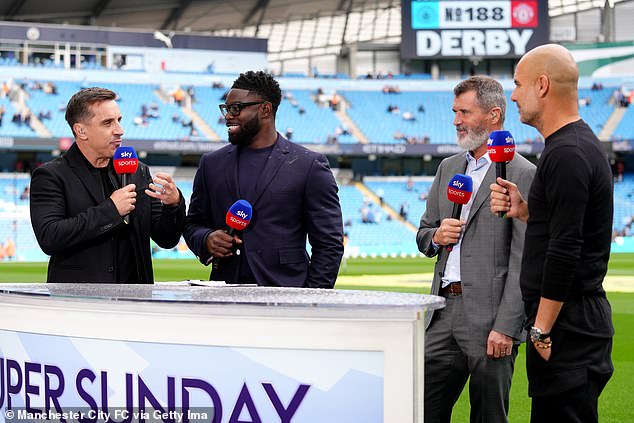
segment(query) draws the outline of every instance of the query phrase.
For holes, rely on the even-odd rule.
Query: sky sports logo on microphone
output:
[[[241,228],[245,228],[248,225],[249,221],[247,220],[240,219],[232,215],[229,215],[228,218],[230,220],[231,224],[230,226],[235,227],[236,225]]]
[[[138,157],[136,151],[131,147],[118,147],[115,151],[114,155],[113,160],[114,167],[117,174],[131,174],[135,173],[138,167]]]
[[[252,207],[248,201],[244,200],[238,200],[230,207],[226,215],[226,222],[227,226],[235,230],[242,230],[247,227],[250,222],[252,215]]]
[[[497,163],[502,162],[508,162],[513,159],[515,151],[515,142],[513,137],[509,131],[501,130],[491,132],[487,141],[487,150],[492,161]]]
[[[467,204],[471,197],[473,186],[472,178],[469,176],[461,174],[456,174],[450,181],[448,185],[447,194],[449,201],[460,204]]]

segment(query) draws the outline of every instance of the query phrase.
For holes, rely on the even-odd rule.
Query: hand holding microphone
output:
[[[223,231],[219,230],[212,232],[207,238],[206,243],[208,251],[212,257],[207,264],[211,263],[214,269],[218,268],[220,258],[232,256],[235,245],[242,245],[242,240],[235,235],[236,232],[244,230],[250,223],[252,216],[252,206],[245,200],[238,200],[231,206],[227,212],[225,221],[227,225],[227,229]]]
[[[448,184],[447,193],[448,200],[453,203],[452,215],[450,219],[444,219],[439,228],[434,235],[434,242],[441,245],[447,245],[447,252],[452,251],[453,247],[459,240],[464,222],[460,218],[462,209],[462,205],[467,204],[471,198],[473,187],[473,182],[471,177],[463,174],[455,174]]]
[[[515,142],[513,137],[509,131],[503,130],[499,130],[497,131],[492,131],[487,142],[487,150],[492,161],[492,162],[496,163],[496,180],[499,178],[506,179],[506,164],[513,159],[515,151]],[[502,218],[506,216],[506,212],[500,211],[497,215]]]
[[[490,199],[491,210],[493,213],[502,214],[510,218],[517,218],[524,222],[527,222],[529,216],[528,205],[522,196],[516,184],[513,183],[504,179],[498,178],[496,183],[490,185],[491,192]]]
[[[113,192],[110,198],[115,205],[119,214],[127,225],[129,222],[129,215],[135,208],[136,199],[137,195],[136,190],[136,186],[133,184],[129,184]]]
[[[134,210],[136,199],[136,186],[133,184],[129,184],[129,176],[137,172],[138,164],[138,157],[135,150],[131,147],[118,147],[115,151],[113,161],[115,172],[121,176],[122,184],[122,188],[114,192],[110,198],[114,203],[120,215],[122,216],[125,223],[129,224],[130,218],[129,214]]]

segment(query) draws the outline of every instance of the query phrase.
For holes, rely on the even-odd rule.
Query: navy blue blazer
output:
[[[256,185],[255,192],[251,198],[244,198],[253,205],[253,215],[248,227],[239,235],[243,241],[242,254],[219,260],[219,268],[211,273],[210,280],[223,280],[229,283],[238,283],[239,260],[247,260],[258,285],[323,288],[333,288],[343,253],[343,226],[337,186],[327,160],[324,156],[288,141],[278,133],[278,139]],[[185,225],[184,237],[189,247],[204,265],[211,258],[206,245],[206,236],[217,229],[226,229],[225,217],[227,211],[233,203],[241,198],[238,183],[238,146],[228,145],[218,150],[205,154],[201,159],[194,181],[193,190]],[[311,256],[306,249],[307,236],[311,247]]]

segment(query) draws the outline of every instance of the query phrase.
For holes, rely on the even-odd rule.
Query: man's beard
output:
[[[260,125],[259,118],[256,114],[254,117],[242,125],[240,125],[239,129],[234,133],[229,133],[228,138],[229,142],[234,145],[241,146],[247,146],[253,143],[257,134],[260,130]]]
[[[467,129],[467,133],[462,139],[458,136],[457,142],[458,146],[462,149],[466,151],[474,151],[485,143],[486,143],[490,132],[483,128],[477,128],[475,129]]]

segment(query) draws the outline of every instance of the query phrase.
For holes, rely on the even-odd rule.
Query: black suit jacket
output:
[[[50,256],[47,282],[85,282],[116,283],[116,241],[113,236],[113,231],[124,223],[113,202],[105,196],[100,180],[95,177],[88,162],[74,143],[66,154],[35,170],[32,176],[30,192],[31,221],[38,242],[43,251]],[[147,196],[144,191],[152,180],[149,170],[146,165],[140,163],[137,172],[130,176],[130,183],[136,184],[137,200],[134,211],[130,214],[131,241],[137,266],[139,283],[154,283],[150,247],[150,236],[160,247],[169,248],[176,246],[181,236],[185,215],[185,205],[182,196],[180,204],[175,207],[163,206],[160,201]],[[121,182],[109,163],[109,175],[112,183],[117,189],[121,187]]]
[[[238,282],[239,261],[246,259],[259,285],[324,288],[333,288],[343,253],[343,231],[341,210],[335,180],[325,157],[288,141],[278,134],[278,139],[257,183],[253,196],[245,199],[253,205],[253,215],[249,225],[240,235],[243,241],[243,253],[221,260],[217,271],[212,272],[210,278],[231,283]],[[238,182],[238,147],[229,145],[219,150],[203,155],[195,179],[184,232],[184,236],[190,248],[205,265],[210,256],[206,246],[206,237],[213,231],[226,228],[225,217],[227,211],[234,202],[241,198]],[[306,250],[307,236],[311,246],[311,257]]]

